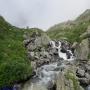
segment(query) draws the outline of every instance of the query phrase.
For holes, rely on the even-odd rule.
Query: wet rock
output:
[[[39,60],[39,56],[34,56],[34,60]]]
[[[86,64],[85,67],[86,71],[90,74],[90,64]]]
[[[66,48],[62,47],[61,51],[62,53],[66,53],[67,52]]]
[[[85,79],[86,77],[89,81],[90,79],[90,74],[89,73],[85,73]]]
[[[57,63],[57,67],[58,66],[62,65],[62,61],[60,61]]]
[[[17,84],[16,84],[13,86],[13,90],[21,90],[21,85]]]
[[[77,72],[76,73],[77,76],[78,76],[78,79],[80,83],[83,87],[87,87],[88,85],[90,85],[90,72],[89,72],[89,66],[90,66],[89,62],[88,62],[86,64],[85,63],[79,64],[78,70],[77,70],[79,74],[77,74]],[[80,73],[80,72],[82,72]],[[80,62],[79,62],[80,63]],[[79,71],[78,70],[79,70]]]
[[[74,42],[71,47],[72,52],[75,53],[75,50],[78,45],[78,42]]]
[[[29,44],[27,47],[27,50],[30,51],[35,51],[37,48],[38,47],[33,44]]]
[[[31,61],[31,66],[33,70],[35,70],[37,66],[36,63],[37,62]]]
[[[86,87],[86,90],[90,90],[90,85]]]
[[[58,55],[58,49],[57,48],[53,48],[51,51],[54,55]]]
[[[66,53],[67,56],[67,60],[68,58],[69,60],[72,55],[68,50]]]
[[[34,58],[34,54],[36,53],[32,52],[28,52],[27,54],[29,58],[33,59]]]
[[[85,70],[83,70],[79,68],[78,70],[77,68],[76,75],[79,77],[84,77],[85,75]]]
[[[23,41],[23,43],[25,46],[25,47],[30,43],[30,39],[27,39]]]
[[[43,58],[49,58],[50,59],[51,58],[48,52],[44,51],[41,51],[40,54]]]
[[[89,79],[85,78],[80,78],[78,79],[81,85],[84,86],[88,86],[90,83]]]

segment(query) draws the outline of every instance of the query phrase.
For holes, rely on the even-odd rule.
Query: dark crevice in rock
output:
[[[56,84],[54,84],[52,88],[48,89],[49,90],[56,90]]]

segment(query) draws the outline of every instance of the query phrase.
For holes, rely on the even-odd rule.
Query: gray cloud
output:
[[[19,27],[27,27],[25,26],[34,27],[38,27],[45,30],[46,29],[55,24],[58,23],[71,19],[75,19],[76,17],[87,9],[90,8],[90,0],[0,0],[0,14],[5,17],[5,19],[11,23],[12,24]]]

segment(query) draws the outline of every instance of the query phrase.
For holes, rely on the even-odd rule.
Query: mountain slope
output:
[[[90,10],[86,10],[83,14],[80,15],[77,19],[73,21],[69,21],[62,23],[56,25],[50,28],[46,33],[53,39],[58,39],[56,40],[61,39],[62,39],[66,38],[68,41],[73,42],[78,41],[79,43],[80,39],[79,36],[87,30],[87,28],[90,24]]]
[[[90,21],[90,9],[88,9],[76,19],[76,21],[83,22],[85,22],[86,20],[86,22],[89,21]]]

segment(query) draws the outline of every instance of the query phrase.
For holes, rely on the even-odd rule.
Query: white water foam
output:
[[[53,48],[54,48],[58,49],[58,53],[59,57],[64,59],[65,60],[70,61],[75,59],[75,58],[71,50],[67,50],[67,53],[68,51],[71,55],[69,59],[67,57],[66,53],[61,52],[61,48],[62,50],[61,46],[61,42],[59,40],[58,42],[58,46],[55,45],[55,41],[51,41],[50,43],[52,47]]]

